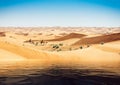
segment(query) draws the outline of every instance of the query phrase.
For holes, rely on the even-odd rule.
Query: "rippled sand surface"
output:
[[[42,61],[29,61],[11,62],[0,62],[0,85],[120,85],[120,62],[98,63],[92,62],[94,63],[88,62],[73,62],[71,63],[70,61],[64,62],[63,61],[59,62],[54,61],[50,62],[51,61],[46,61],[40,60]]]

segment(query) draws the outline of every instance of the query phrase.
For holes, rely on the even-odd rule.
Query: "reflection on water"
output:
[[[0,85],[37,85],[120,85],[120,62],[103,63],[99,63],[91,62],[93,63],[87,62],[74,62],[66,61],[62,62],[54,61],[24,61],[22,62],[0,62]]]

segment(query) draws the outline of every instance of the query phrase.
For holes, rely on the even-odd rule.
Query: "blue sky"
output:
[[[120,0],[0,0],[0,26],[77,26],[96,27],[94,26],[101,27],[105,26],[112,27],[116,27],[120,26]]]

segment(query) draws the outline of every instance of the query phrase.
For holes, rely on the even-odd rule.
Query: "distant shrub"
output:
[[[59,46],[63,46],[63,43],[60,43]]]
[[[30,40],[29,38],[28,42],[32,42],[31,38]]]
[[[56,44],[55,46],[54,44],[52,48],[56,48]]]
[[[87,47],[90,47],[90,45],[87,45]]]
[[[99,43],[102,45],[105,43],[103,42]]]
[[[41,45],[44,44],[44,40],[42,40],[40,41]]]
[[[81,47],[80,45],[80,49],[83,49],[82,45]]]
[[[54,47],[52,48],[58,49],[59,47],[57,44],[52,46]]]
[[[73,48],[69,48],[70,52],[72,49]]]

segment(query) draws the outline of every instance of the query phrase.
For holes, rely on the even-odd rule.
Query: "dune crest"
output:
[[[75,33],[71,33],[69,34],[59,38],[47,40],[48,41],[62,41],[74,38],[81,38],[87,35]]]

